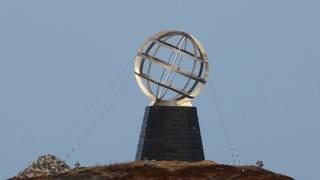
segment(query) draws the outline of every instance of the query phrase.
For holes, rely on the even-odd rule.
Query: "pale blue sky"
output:
[[[73,165],[77,160],[83,165],[91,165],[134,160],[144,108],[149,102],[139,89],[133,77],[132,62],[136,51],[145,38],[161,30],[174,29],[190,32],[202,42],[208,53],[210,65],[210,78],[214,83],[216,92],[232,143],[238,149],[242,163],[254,164],[258,160],[263,160],[267,169],[286,174],[302,180],[317,180],[320,160],[319,128],[320,124],[320,48],[319,1],[278,0],[260,1],[251,0],[233,1],[126,1],[0,1],[0,175],[0,179],[12,176],[27,166],[41,154],[52,153],[64,159],[73,145],[80,141],[80,145],[67,162]],[[208,85],[193,103],[198,109],[206,158],[223,163],[233,163],[215,104],[212,99]]]

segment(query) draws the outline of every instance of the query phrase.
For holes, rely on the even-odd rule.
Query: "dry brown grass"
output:
[[[212,161],[189,162],[175,161],[134,161],[136,162],[119,163],[109,164],[111,165],[89,167],[74,169],[68,172],[50,177],[45,177],[33,178],[36,179],[54,179],[58,180],[67,179],[106,179],[139,179],[143,180],[150,179],[160,180],[175,179],[198,179],[233,180],[276,180],[274,179],[283,180],[291,180],[292,178],[274,173],[254,166],[234,166],[218,164]]]

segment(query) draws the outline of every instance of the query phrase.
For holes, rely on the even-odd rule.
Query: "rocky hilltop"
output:
[[[64,180],[72,180],[76,179],[81,180],[97,180],[101,179],[109,180],[116,179],[145,180],[149,179],[156,180],[168,180],[172,179],[195,180],[293,180],[293,178],[272,172],[257,166],[235,166],[220,164],[218,164],[212,161],[188,162],[174,161],[149,161],[149,160],[115,164],[101,166],[85,167],[78,166],[72,170],[62,161],[58,160],[51,156],[46,155],[40,158],[30,166],[16,176],[10,179],[24,179],[41,180],[45,179]]]

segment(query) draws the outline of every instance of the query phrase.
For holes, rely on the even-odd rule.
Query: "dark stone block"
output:
[[[141,130],[137,153],[136,154],[136,160],[150,159],[159,160],[169,160],[192,161],[199,161],[204,160],[204,156],[202,143],[200,130],[197,113],[197,109],[193,107],[158,106],[148,106],[145,110],[144,118]]]

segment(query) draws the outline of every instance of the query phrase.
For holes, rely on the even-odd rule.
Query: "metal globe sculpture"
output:
[[[151,100],[151,105],[182,106],[192,106],[191,101],[194,97],[198,95],[203,88],[208,78],[208,58],[205,49],[197,39],[188,33],[180,31],[161,31],[146,40],[137,52],[135,59],[135,76],[138,84],[141,89]]]

